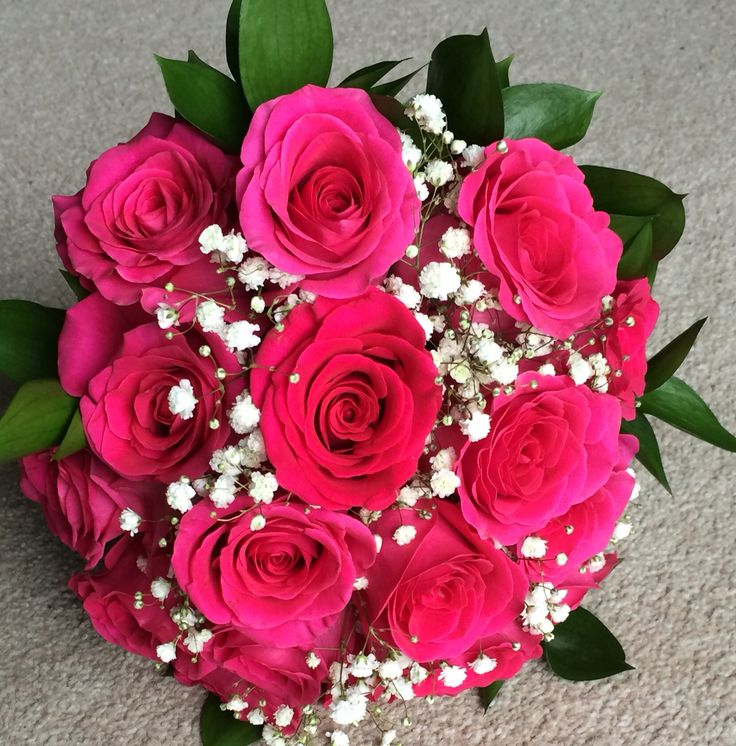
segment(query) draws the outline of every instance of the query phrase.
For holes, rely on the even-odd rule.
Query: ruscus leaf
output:
[[[646,391],[655,390],[672,377],[686,358],[695,342],[700,331],[707,320],[707,316],[696,322],[670,342],[647,362],[646,383]]]
[[[539,83],[517,85],[504,88],[502,92],[505,117],[505,136],[514,139],[533,137],[543,140],[553,147],[559,149],[566,148],[580,141],[586,133],[591,121],[595,104],[600,95],[600,91],[588,91],[565,85]]]
[[[87,446],[87,442],[83,427],[80,410],[76,410],[71,420],[64,436],[54,454],[54,460],[58,461],[74,454],[83,449]]]
[[[630,421],[624,420],[621,424],[621,432],[636,436],[639,442],[639,447],[636,458],[668,492],[672,493],[662,462],[660,450],[654,430],[644,414],[638,411],[635,419]]]
[[[214,694],[208,694],[202,708],[200,718],[200,735],[203,746],[246,746],[261,739],[262,727],[253,725],[246,721],[236,719],[231,711],[223,711],[220,706],[220,701]]]
[[[438,97],[443,103],[447,117],[448,127],[456,136],[472,144],[486,145],[502,138],[504,133],[504,113],[501,89],[488,33],[485,29],[481,34],[452,36],[442,41],[433,51],[428,73],[427,92]]]
[[[510,66],[513,60],[514,56],[510,55],[496,63],[496,69],[501,89],[510,87],[509,72]]]
[[[605,678],[633,668],[626,662],[624,650],[611,632],[592,613],[581,607],[577,607],[565,621],[555,627],[554,638],[544,643],[545,659],[555,673],[562,678],[574,681],[585,681]]]
[[[198,61],[172,60],[156,56],[157,61],[161,69],[168,94],[177,112],[191,124],[213,138],[226,150],[231,153],[239,153],[248,124],[250,114],[237,83],[219,71],[207,65],[197,58]]]
[[[397,66],[409,58],[400,60],[388,61],[382,61],[363,67],[349,75],[339,84],[339,87],[360,88],[365,90],[369,90],[381,80],[386,75]]]
[[[263,102],[294,91],[309,83],[325,87],[329,79],[333,56],[333,39],[331,23],[325,0],[241,0],[239,35],[239,65],[242,87],[252,111]]]
[[[504,679],[500,679],[493,682],[487,686],[479,688],[480,695],[482,704],[485,712],[487,712],[492,703],[494,702],[500,691],[504,683]]]
[[[241,8],[241,0],[233,0],[228,13],[226,25],[226,55],[228,67],[235,81],[240,84],[239,40],[239,35]]]
[[[732,452],[736,452],[736,437],[723,427],[705,402],[691,387],[679,378],[673,376],[657,388],[644,394],[639,400],[641,413],[652,415],[677,428],[713,445]]]
[[[19,300],[1,300],[0,305],[0,371],[19,384],[38,378],[57,376],[57,356],[58,338],[64,322],[65,310],[46,307],[29,301]]]
[[[28,381],[17,392],[0,421],[0,461],[16,459],[26,455],[45,450],[60,443],[78,406],[78,401],[64,392],[58,380],[48,379]]]

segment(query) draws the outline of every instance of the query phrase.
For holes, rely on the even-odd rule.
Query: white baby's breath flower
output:
[[[485,158],[484,148],[478,145],[468,145],[462,152],[463,165],[470,168],[475,169],[484,162]]]
[[[410,102],[405,113],[416,121],[420,128],[429,133],[437,135],[441,134],[446,126],[446,118],[441,101],[433,95],[429,94],[420,94],[415,96]]]
[[[208,629],[197,630],[192,627],[184,639],[184,644],[191,653],[196,654],[201,653],[206,643],[212,639],[213,635],[212,631]]]
[[[292,721],[294,714],[294,710],[285,704],[278,707],[274,714],[274,722],[278,727],[283,728],[287,727]]]
[[[400,661],[393,659],[387,659],[380,664],[378,668],[378,673],[381,678],[385,680],[392,680],[402,676],[404,667],[402,665]]]
[[[248,708],[248,703],[242,699],[239,695],[233,695],[225,704],[225,709],[229,711],[236,712],[238,713],[243,711]]]
[[[265,516],[259,513],[255,515],[252,519],[250,523],[250,529],[255,532],[262,530],[266,525],[266,520]]]
[[[213,300],[206,300],[198,305],[196,311],[196,318],[203,331],[208,332],[220,333],[224,329],[225,325],[224,317],[225,309]]]
[[[513,363],[509,358],[505,357],[495,362],[490,368],[489,372],[492,378],[499,383],[503,385],[508,385],[513,383],[518,376],[519,372],[518,364]]]
[[[205,228],[202,232],[199,237],[200,250],[205,254],[210,254],[215,251],[218,251],[224,238],[222,230],[219,225],[214,224]]]
[[[172,583],[168,579],[161,577],[156,577],[151,583],[151,593],[158,601],[163,602],[168,596],[171,591]]]
[[[184,421],[192,418],[198,401],[194,394],[193,386],[188,379],[182,379],[174,386],[170,390],[168,394],[168,405],[172,414],[180,416]]]
[[[422,270],[419,277],[420,287],[420,292],[426,297],[441,300],[447,300],[449,296],[458,290],[461,284],[461,277],[458,269],[448,262],[429,262]]]
[[[235,351],[241,351],[255,347],[260,343],[260,339],[256,334],[260,329],[259,324],[253,324],[247,321],[237,321],[226,326],[222,334],[223,339],[230,350]]]
[[[415,527],[411,525],[402,525],[397,528],[393,534],[393,540],[400,546],[405,546],[412,542],[416,536],[417,531]]]
[[[245,240],[240,233],[231,233],[222,237],[218,250],[230,264],[237,264],[242,261],[247,250],[247,245]]]
[[[260,421],[260,411],[253,402],[249,392],[243,391],[237,397],[232,407],[228,412],[228,418],[231,426],[235,433],[244,435],[253,431],[258,425]]]
[[[346,691],[345,695],[335,698],[329,706],[332,720],[339,725],[357,725],[365,716],[367,712],[368,699],[366,693],[362,692],[355,687],[351,687]]]
[[[311,651],[305,656],[305,661],[308,667],[313,670],[319,667],[321,661],[320,657],[313,651]]]
[[[269,270],[270,266],[266,260],[259,256],[250,256],[241,264],[238,270],[238,280],[250,290],[257,290],[262,288],[269,276]]]
[[[449,688],[456,688],[462,685],[467,677],[467,672],[465,668],[457,666],[444,666],[439,674],[438,679],[444,683]]]
[[[364,576],[360,576],[355,579],[353,585],[354,589],[358,591],[364,590],[368,587],[369,583],[368,579]]]
[[[454,466],[457,459],[457,453],[454,447],[451,446],[440,450],[433,456],[429,459],[432,470],[436,472],[443,470],[451,470]]]
[[[333,731],[330,737],[330,746],[350,746],[350,742],[348,734],[339,730],[335,730],[337,731]]]
[[[426,180],[433,186],[437,188],[441,187],[454,179],[454,170],[451,163],[439,159],[435,159],[426,164],[425,171]]]
[[[248,722],[254,725],[263,725],[265,722],[265,716],[263,711],[261,708],[257,708],[248,712],[247,718]]]
[[[197,495],[191,484],[187,479],[182,478],[174,482],[169,484],[166,490],[166,496],[168,505],[179,512],[184,513],[192,508],[192,499]]]
[[[422,153],[421,149],[417,147],[412,138],[406,132],[399,132],[402,146],[402,158],[408,169],[413,172],[419,164],[422,158]]]
[[[545,556],[547,549],[547,541],[538,536],[530,535],[525,538],[520,549],[521,555],[526,558],[533,559],[540,559]]]
[[[425,340],[429,341],[434,331],[434,325],[429,316],[423,313],[419,312],[414,312],[414,316],[417,321],[422,328],[424,332],[425,336]]]
[[[460,485],[460,479],[458,475],[448,469],[440,469],[433,474],[431,478],[430,483],[432,494],[440,498],[445,498],[451,496]]]
[[[253,471],[251,474],[249,486],[249,494],[253,499],[255,503],[262,503],[267,504],[271,503],[279,485],[274,474],[270,473],[264,473]]]
[[[456,305],[461,306],[474,305],[485,293],[485,287],[479,280],[471,279],[461,285],[454,298]]]
[[[119,518],[119,524],[121,529],[133,536],[138,532],[142,519],[136,512],[129,508],[126,508],[121,511]]]
[[[251,298],[250,307],[253,312],[258,314],[262,313],[265,309],[265,300],[260,296],[255,296]]]
[[[585,358],[577,352],[571,352],[567,363],[568,367],[569,375],[577,385],[583,384],[593,376],[593,369]]]
[[[176,308],[164,303],[159,303],[156,310],[157,323],[163,331],[179,324],[179,314]]]
[[[156,655],[163,663],[169,663],[176,659],[176,642],[168,642],[158,645],[156,648]]]
[[[460,427],[463,434],[467,436],[470,442],[476,442],[485,438],[490,433],[490,416],[484,412],[476,410],[472,414],[470,418],[460,421]]]
[[[285,289],[305,278],[301,275],[296,275],[285,272],[274,267],[271,267],[269,271],[269,280],[280,287],[281,289]]]
[[[457,259],[470,253],[471,249],[471,241],[470,234],[467,229],[452,227],[446,230],[440,241],[439,247],[441,252],[450,259]]]
[[[478,675],[483,675],[490,672],[496,668],[497,664],[497,660],[488,656],[482,652],[470,663],[470,668]]]
[[[209,498],[217,508],[224,508],[228,506],[234,501],[237,488],[235,477],[228,475],[221,475],[216,480],[209,494]]]
[[[429,191],[423,174],[417,174],[414,178],[414,186],[418,197],[420,201],[425,202],[429,197]]]

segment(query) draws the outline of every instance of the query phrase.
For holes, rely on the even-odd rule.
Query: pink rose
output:
[[[535,372],[520,375],[513,393],[493,399],[491,432],[484,440],[466,443],[455,468],[462,482],[458,490],[464,517],[485,538],[493,538],[504,544],[515,543],[544,526],[554,517],[562,515],[572,506],[586,499],[607,482],[619,458],[618,439],[621,415],[619,401],[612,396],[594,392],[586,386],[576,386],[568,376],[541,376]]]
[[[179,631],[169,614],[173,601],[173,594],[162,604],[150,595],[151,582],[157,578],[166,578],[170,559],[163,553],[154,549],[156,542],[148,542],[145,534],[137,538],[124,537],[114,544],[106,555],[104,568],[94,571],[87,571],[73,575],[69,582],[69,587],[83,602],[83,606],[95,629],[104,639],[129,651],[156,660],[156,646],[177,639]],[[144,602],[141,608],[135,608],[134,604],[136,591],[144,594]]]
[[[271,715],[276,707],[285,704],[295,708],[314,703],[319,697],[331,663],[339,658],[341,641],[349,628],[341,614],[337,622],[323,632],[308,648],[296,647],[278,647],[268,642],[259,643],[233,627],[216,627],[212,639],[193,663],[190,656],[179,655],[174,662],[174,676],[185,685],[201,684],[225,701],[236,694],[255,707],[261,698],[266,700],[265,713]],[[306,661],[309,652],[314,652],[320,659],[315,668],[311,668]]]
[[[616,267],[622,252],[621,240],[608,227],[610,218],[606,213],[594,211],[592,197],[584,183],[584,176],[571,159],[539,140],[507,140],[508,152],[501,154],[493,144],[485,150],[486,160],[477,170],[466,177],[461,187],[458,206],[459,215],[472,227],[475,248],[487,267],[499,279],[499,300],[505,311],[517,320],[530,323],[540,330],[558,338],[564,338],[599,317],[601,298],[612,291],[616,282]]]
[[[59,343],[59,369],[62,385],[68,393],[81,397],[80,407],[85,433],[92,450],[116,472],[133,480],[150,478],[169,483],[184,475],[195,477],[205,472],[212,452],[226,443],[231,435],[226,413],[243,387],[242,370],[236,356],[228,351],[218,336],[194,331],[176,335],[169,341],[155,322],[135,324],[147,316],[137,307],[121,309],[94,294],[69,309]],[[169,391],[183,380],[190,382],[197,403],[190,419],[171,413],[168,402]],[[206,343],[212,354],[203,358],[198,349]],[[215,375],[217,368],[223,368],[228,375],[222,382]],[[216,418],[221,425],[214,430],[209,423]]]
[[[592,589],[599,589],[602,582],[618,564],[618,556],[614,551],[600,556],[600,566],[595,565],[592,569],[587,567],[583,573],[578,568],[557,585],[557,589],[567,591],[562,602],[573,610],[581,604],[588,591]]]
[[[621,400],[623,416],[628,420],[636,418],[635,399],[644,393],[647,366],[646,343],[654,328],[659,314],[659,305],[651,298],[649,282],[645,279],[630,281],[622,281],[618,283],[613,294],[613,307],[606,317],[612,320],[611,326],[604,325],[599,332],[606,338],[602,343],[598,334],[580,335],[580,343],[586,345],[579,350],[585,356],[600,352],[605,356],[614,374],[609,379],[608,392]],[[595,340],[593,346],[585,343],[591,338]]]
[[[297,91],[262,104],[255,113],[242,147],[243,168],[237,177],[237,195],[243,234],[250,246],[283,271],[305,277],[301,287],[327,297],[342,298],[357,295],[390,267],[413,241],[419,222],[420,204],[410,174],[402,159],[400,138],[395,128],[375,109],[367,93],[358,89],[324,88],[309,85]]]
[[[283,331],[271,331],[261,343],[251,375],[251,394],[262,412],[261,425],[267,454],[276,469],[279,484],[309,503],[340,510],[359,505],[373,510],[387,508],[394,500],[398,489],[412,476],[442,400],[441,388],[435,383],[436,367],[425,345],[425,334],[416,320],[400,301],[374,288],[356,298],[339,302],[318,297],[314,304],[300,304],[288,314]]]
[[[227,213],[232,203],[236,159],[226,155],[191,126],[160,114],[154,114],[146,127],[130,141],[107,150],[89,168],[86,186],[74,197],[54,197],[57,225],[58,251],[65,265],[92,283],[107,298],[117,304],[128,304],[138,301],[141,290],[152,284],[163,285],[176,279],[177,270],[196,263],[207,267],[208,261],[199,250],[198,238],[203,229],[214,222],[225,226],[232,222]]]
[[[52,452],[48,451],[27,456],[21,460],[21,489],[28,498],[41,504],[48,526],[53,534],[87,561],[87,567],[93,567],[101,559],[107,543],[122,534],[119,523],[120,511],[129,507],[146,519],[160,514],[163,501],[161,490],[150,484],[130,482],[121,478],[85,449],[59,461],[54,461]]]
[[[523,571],[502,552],[470,530],[457,507],[451,503],[420,501],[414,510],[393,510],[385,512],[373,528],[383,539],[382,549],[368,575],[368,588],[359,595],[365,602],[362,610],[366,626],[379,631],[380,638],[419,662],[450,659],[476,647],[480,640],[503,631],[522,611],[528,583]],[[401,526],[414,528],[417,534],[409,543],[399,544],[393,536]],[[429,511],[429,518],[419,517],[418,511]]]
[[[509,679],[516,675],[526,661],[538,658],[543,654],[539,638],[524,630],[517,619],[501,631],[483,639],[467,651],[446,661],[448,665],[463,667],[466,671],[466,677],[460,686],[448,687],[441,678],[442,668],[438,667],[430,668],[430,675],[421,683],[413,687],[416,696],[423,697],[431,695],[440,696],[455,696],[463,691],[487,686],[496,681]],[[481,673],[476,673],[474,665],[492,667],[490,671],[480,668]]]
[[[517,546],[517,553],[525,570],[533,582],[547,581],[557,585],[562,582],[588,560],[606,548],[611,538],[616,524],[631,496],[636,480],[627,470],[637,448],[637,441],[633,436],[621,435],[619,441],[619,459],[608,481],[590,497],[572,506],[564,515],[554,518],[544,527],[535,531],[534,535],[546,541],[546,552],[543,558],[521,559],[521,540]],[[556,560],[563,555],[567,560],[562,564]]]
[[[278,501],[257,507],[267,522],[261,530],[252,530],[250,525],[255,513],[251,500],[240,496],[227,508],[214,511],[210,501],[202,500],[182,518],[175,546],[172,564],[178,583],[189,595],[196,607],[214,624],[234,626],[256,640],[274,646],[310,645],[314,638],[333,625],[349,603],[356,578],[362,576],[375,559],[375,543],[371,532],[359,521],[347,515],[326,510],[307,510],[302,503]]]

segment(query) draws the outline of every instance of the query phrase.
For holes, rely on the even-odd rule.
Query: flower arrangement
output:
[[[422,700],[478,688],[485,707],[528,660],[542,657],[562,679],[594,680],[632,668],[614,635],[580,603],[616,567],[619,543],[629,535],[638,492],[633,459],[670,490],[650,416],[732,452],[736,444],[696,392],[675,375],[704,324],[701,319],[647,361],[645,348],[660,310],[651,293],[659,263],[675,247],[684,229],[683,197],[646,175],[577,163],[561,152],[585,136],[599,94],[556,84],[510,84],[511,58],[495,61],[487,32],[444,39],[431,54],[425,92],[398,103],[402,92],[425,68],[382,83],[400,63],[375,62],[331,88],[332,30],[324,0],[234,0],[227,21],[228,77],[190,52],[186,61],[157,58],[176,116],[155,114],[136,136],[97,157],[77,195],[53,197],[58,255],[77,301],[66,311],[17,300],[0,301],[0,370],[20,386],[0,422],[0,458],[21,460],[21,490],[43,508],[50,530],[87,563],[69,582],[102,638],[153,661],[159,671],[209,691],[201,716],[201,743],[317,744],[320,717],[332,746],[358,743],[352,728],[367,719],[375,723],[382,746],[394,745]]]

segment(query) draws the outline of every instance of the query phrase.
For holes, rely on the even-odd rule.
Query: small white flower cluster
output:
[[[164,663],[169,663],[176,659],[181,644],[190,654],[195,662],[207,643],[214,637],[212,631],[204,626],[205,620],[190,604],[186,597],[180,605],[173,606],[169,612],[172,620],[180,630],[176,638],[168,642],[160,644],[156,647],[156,654],[159,660]],[[151,585],[151,594],[163,604],[172,591],[172,582],[163,578],[156,578]]]
[[[531,585],[525,600],[525,607],[522,613],[524,627],[533,634],[542,635],[547,640],[551,640],[554,636],[554,626],[564,621],[570,613],[570,607],[563,602],[568,590],[556,589],[549,581]]]

